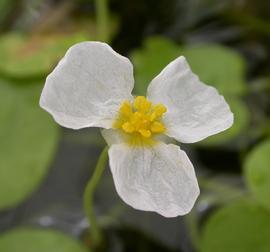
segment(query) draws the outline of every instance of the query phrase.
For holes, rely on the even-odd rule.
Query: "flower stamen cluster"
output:
[[[164,133],[166,129],[162,121],[162,116],[167,110],[165,106],[159,103],[159,104],[154,105],[148,100],[143,96],[137,96],[132,104],[130,101],[125,101],[121,104],[118,117],[114,125],[115,128],[123,130],[124,133],[143,138],[149,138],[154,135]]]

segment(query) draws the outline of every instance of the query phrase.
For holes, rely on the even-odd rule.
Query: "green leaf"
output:
[[[87,252],[88,250],[81,244],[73,238],[58,231],[48,229],[30,228],[18,228],[7,232],[0,236],[0,251],[7,252],[23,252],[21,251],[30,252]]]
[[[248,109],[246,105],[240,99],[234,98],[227,98],[226,100],[230,106],[231,109],[234,115],[234,121],[233,126],[225,131],[209,137],[206,139],[198,143],[200,145],[211,146],[220,145],[230,141],[238,136],[247,129],[248,126],[250,121],[250,114]]]
[[[220,93],[226,96],[235,95],[240,95],[246,92],[247,88],[245,81],[245,73],[246,67],[244,59],[235,51],[223,46],[214,44],[205,44],[201,45],[180,47],[168,39],[160,37],[152,37],[147,39],[143,47],[135,51],[131,54],[131,59],[135,67],[135,78],[136,82],[135,89],[135,94],[145,94],[148,85],[153,78],[170,62],[181,55],[185,56],[191,67],[193,72],[197,74],[202,81],[217,88]]]
[[[52,120],[48,114],[39,107],[38,102],[41,90],[41,85],[27,86],[15,86],[9,85],[0,81],[0,164],[0,209],[14,206],[20,203],[36,189],[46,174],[56,149],[58,141],[58,127]]]
[[[18,79],[33,77],[45,77],[64,55],[67,49],[74,44],[86,40],[86,36],[82,33],[78,33],[71,35],[51,35],[35,36],[31,37],[25,34],[11,33],[1,36],[0,43],[0,73],[4,76],[11,78]]]
[[[249,187],[251,191],[259,202],[264,206],[270,209],[270,138],[268,140],[256,146],[247,157],[244,164],[245,178]]]
[[[265,252],[270,251],[270,241],[269,237],[270,231],[270,214],[255,203],[250,200],[245,199],[229,205],[218,210],[211,216],[204,226],[200,244],[200,251],[205,252],[258,252],[256,251]]]
[[[188,46],[183,49],[182,53],[186,58],[191,67],[193,72],[197,74],[201,80],[205,83],[213,86],[217,88],[219,92],[225,96],[230,95],[240,95],[246,92],[247,88],[245,81],[245,72],[246,68],[244,60],[238,53],[226,47],[220,45],[210,44],[201,44],[203,45],[192,46]]]
[[[181,48],[169,40],[165,38],[159,37],[151,37],[145,41],[144,47],[135,51],[131,55],[131,59],[134,65],[135,69],[135,88],[134,92],[138,95],[145,95],[148,86],[150,82],[155,76],[159,74],[162,69],[174,59],[181,55]]]

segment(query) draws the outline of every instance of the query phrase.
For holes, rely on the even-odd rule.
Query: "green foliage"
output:
[[[143,48],[135,51],[130,55],[135,67],[135,78],[136,82],[135,89],[136,94],[145,94],[149,82],[170,62],[181,55],[185,56],[192,69],[199,77],[202,81],[217,88],[221,94],[226,96],[231,95],[239,95],[245,93],[246,89],[246,84],[244,79],[246,67],[243,58],[236,52],[226,47],[214,44],[205,44],[194,46],[185,46],[181,47],[175,44],[171,41],[165,38],[159,37],[151,37],[146,40]]]
[[[134,92],[137,95],[145,95],[148,86],[152,79],[169,63],[180,55],[181,55],[181,49],[171,41],[161,37],[151,37],[145,41],[144,47],[135,51],[131,54],[131,59],[135,67],[135,83],[136,81]]]
[[[270,251],[270,241],[269,237],[270,231],[270,214],[255,203],[250,200],[244,199],[226,206],[217,211],[212,215],[210,217],[204,227],[200,246],[202,252],[258,252],[256,251],[265,252]]]
[[[41,86],[37,85],[21,87],[9,85],[1,81],[0,84],[0,171],[0,209],[11,207],[18,204],[36,189],[46,174],[50,163],[54,155],[58,141],[58,128],[47,113],[37,106],[41,90]]]
[[[247,156],[246,161],[244,166],[245,176],[248,185],[250,189],[258,201],[264,206],[270,209],[270,194],[269,196],[270,188],[270,138],[268,140],[256,146],[252,152]]]
[[[79,33],[67,36],[61,35],[43,35],[30,37],[26,34],[10,33],[11,34],[6,34],[0,38],[0,73],[5,76],[15,79],[34,77],[40,77],[41,78],[46,76],[64,55],[67,49],[74,44],[86,40],[86,35]]]
[[[20,252],[24,251],[29,252],[84,252],[89,251],[84,247],[78,242],[71,237],[60,232],[48,229],[44,230],[36,228],[19,228],[10,231],[0,236],[0,251],[7,252]]]
[[[239,54],[232,50],[223,46],[214,44],[201,44],[203,45],[191,46],[187,46],[183,49],[182,53],[186,58],[191,67],[193,72],[197,74],[202,81],[207,84],[212,85],[217,88],[220,93],[227,97],[229,95],[240,95],[245,93],[247,87],[244,78],[246,69],[244,60]]]
[[[203,141],[199,142],[198,144],[207,146],[220,145],[225,143],[235,138],[247,129],[248,125],[250,121],[250,115],[249,111],[246,106],[240,99],[234,98],[228,98],[226,100],[230,106],[231,109],[234,115],[234,122],[232,127],[225,131],[217,134],[213,136],[211,136]]]

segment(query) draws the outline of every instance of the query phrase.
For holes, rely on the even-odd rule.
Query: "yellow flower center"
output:
[[[153,136],[163,133],[166,129],[162,121],[162,116],[167,110],[165,106],[161,104],[154,105],[148,100],[143,96],[137,96],[132,104],[128,101],[124,101],[121,105],[119,111],[118,117],[114,124],[114,129],[121,129],[128,137],[129,143],[137,145],[137,144],[146,143],[150,144],[154,143]]]

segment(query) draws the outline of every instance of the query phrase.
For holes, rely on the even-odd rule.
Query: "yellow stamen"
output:
[[[126,123],[122,124],[122,128],[125,132],[130,133],[134,132],[135,129],[133,125],[129,122],[124,122]]]
[[[141,112],[148,112],[152,105],[153,104],[144,97],[145,96],[140,96],[136,97],[133,104],[134,108]]]
[[[154,133],[161,133],[165,131],[165,128],[163,124],[159,122],[156,121],[152,123],[151,126],[151,131]]]
[[[129,101],[124,101],[126,102],[123,102],[120,108],[120,113],[123,115],[128,117],[129,116],[132,114],[132,109],[131,105]]]
[[[149,130],[144,129],[140,129],[138,130],[140,134],[144,137],[149,138],[151,135],[151,131]]]
[[[154,112],[155,112],[157,116],[162,116],[166,111],[167,113],[167,108],[162,104],[158,103],[160,104],[157,104],[154,108]]]
[[[155,142],[153,137],[158,134],[164,133],[166,129],[162,121],[162,116],[167,110],[165,106],[161,104],[152,105],[152,103],[143,96],[139,96],[135,98],[133,103],[126,101],[123,102],[120,107],[118,117],[114,124],[114,129],[121,129],[125,134],[128,138],[129,143],[134,144],[151,143],[151,144]]]

